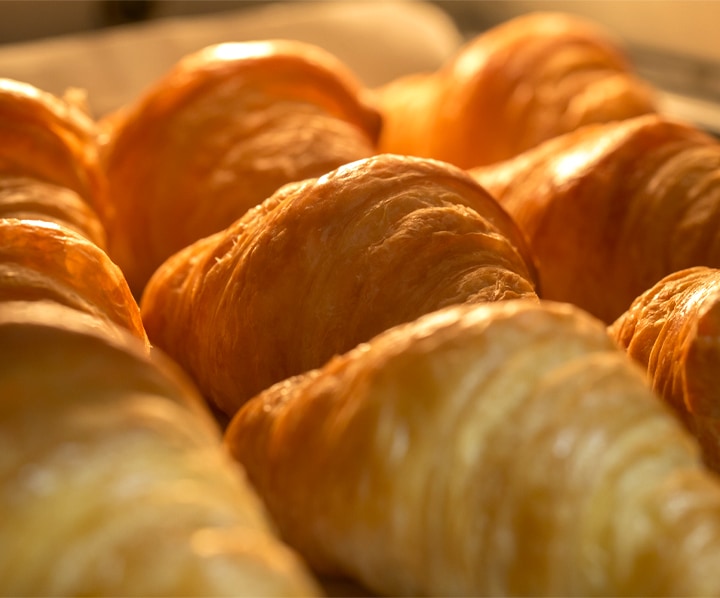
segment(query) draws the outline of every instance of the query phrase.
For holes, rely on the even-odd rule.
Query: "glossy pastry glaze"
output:
[[[678,271],[665,277],[633,302],[629,309],[612,324],[609,329],[613,337],[648,372],[654,389],[673,408],[680,418],[701,441],[706,462],[714,469],[720,471],[720,389],[717,383],[717,377],[720,370],[720,270],[706,267],[695,267]]]
[[[58,224],[82,235],[102,249],[106,249],[106,235],[104,226],[95,210],[75,192],[70,189],[35,179],[8,175],[0,175],[0,218],[13,218],[21,220],[40,220]]]
[[[589,311],[609,324],[622,314],[639,295],[671,272],[698,265],[720,268],[720,142],[692,126],[657,115],[647,115],[625,121],[589,126],[571,134],[569,138],[557,138],[508,162],[471,170],[472,176],[493,194],[514,219],[525,234],[537,263],[544,298],[571,302]]]
[[[103,163],[108,179],[113,218],[108,227],[110,254],[122,267],[137,297],[152,273],[170,255],[202,237],[220,231],[286,183],[323,174],[343,164],[374,154],[381,117],[369,102],[364,89],[344,64],[316,46],[287,40],[219,44],[187,56],[134,103],[103,119]]]
[[[379,151],[425,156],[448,161],[465,168],[489,164],[512,157],[546,140],[588,124],[627,118],[656,111],[655,91],[636,75],[619,42],[597,24],[567,13],[533,12],[515,18],[481,33],[467,42],[443,67],[434,72],[407,75],[389,83],[377,90],[384,121]]]
[[[248,473],[284,537],[318,570],[348,575],[381,595],[709,596],[720,592],[716,563],[720,549],[720,481],[700,465],[698,445],[661,401],[653,394],[641,369],[610,339],[603,323],[569,304],[516,300],[445,308],[389,330],[317,369],[277,384],[245,403],[226,430],[226,444]]]
[[[122,328],[57,302],[0,302],[0,438],[4,439],[0,465],[0,492],[2,555],[0,566],[3,594],[21,596],[317,596],[320,592],[298,557],[277,539],[262,504],[241,471],[222,450],[220,433],[192,384],[172,362],[147,349]]]
[[[334,354],[344,352],[387,328],[449,304],[536,296],[534,265],[516,225],[492,198],[463,171],[442,162],[404,156],[380,155],[343,166],[323,177],[285,186],[230,227],[175,254],[158,269],[148,284],[141,305],[144,323],[152,342],[170,354],[191,373],[205,395],[230,416],[250,396],[282,379],[321,365]]]
[[[50,222],[9,218],[0,218],[0,300],[51,300],[121,326],[136,337],[148,343],[139,308],[120,269],[95,243],[66,227]]]
[[[0,132],[3,142],[0,146],[0,178],[7,176],[25,177],[53,184],[75,192],[102,217],[104,213],[102,178],[99,173],[96,140],[97,130],[92,118],[76,106],[27,83],[0,78]]]

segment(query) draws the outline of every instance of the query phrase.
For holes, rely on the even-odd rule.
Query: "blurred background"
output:
[[[171,17],[200,15],[247,8],[266,3],[262,1],[242,0],[0,0],[0,43],[10,43],[83,32],[121,25]]]
[[[600,21],[633,44],[716,61],[720,61],[720,39],[717,35],[717,28],[720,23],[720,2],[716,0],[569,0],[563,1],[519,0],[437,0],[432,2],[451,15],[464,33],[472,34],[516,14],[533,10],[563,10],[587,15]],[[258,0],[0,0],[0,45],[173,17],[188,17],[256,8],[269,4],[314,4],[311,2]]]
[[[404,72],[436,67],[461,41],[516,15],[533,10],[559,10],[584,15],[597,21],[618,37],[641,74],[666,91],[675,111],[688,110],[720,132],[720,35],[720,0],[452,0],[388,2],[377,0],[361,2],[330,0],[317,2],[232,0],[0,0],[0,76],[22,78],[55,92],[73,76],[80,87],[90,80],[98,89],[93,97],[98,111],[106,111],[119,102],[118,88],[133,94],[168,67],[177,57],[209,42],[297,34],[299,38],[323,44],[349,62],[369,84],[377,84]],[[432,10],[415,10],[407,5],[421,5]],[[370,35],[376,36],[372,44],[366,43]],[[127,71],[132,64],[137,72]]]

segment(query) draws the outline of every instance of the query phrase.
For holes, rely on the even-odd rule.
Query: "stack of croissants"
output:
[[[718,596],[720,586],[720,141],[692,124],[667,117],[658,107],[656,88],[639,77],[618,40],[596,24],[565,13],[533,11],[476,35],[436,72],[415,73],[371,89],[330,52],[305,42],[277,39],[217,44],[186,56],[136,100],[110,114],[92,115],[74,93],[59,97],[23,81],[0,81],[0,593],[12,596]]]

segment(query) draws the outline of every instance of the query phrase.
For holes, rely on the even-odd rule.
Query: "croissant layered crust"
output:
[[[599,595],[708,596],[720,590],[715,564],[720,546],[720,483],[700,465],[698,445],[650,388],[643,373],[610,338],[603,323],[570,304],[519,300],[447,307],[388,330],[319,368],[273,385],[246,403],[233,418],[224,437],[231,453],[242,463],[286,540],[317,570],[351,577],[381,595]]]
[[[121,270],[96,244],[70,229],[51,222],[10,218],[0,218],[0,300],[50,300],[114,323],[124,328],[136,337],[148,343],[139,307],[133,296]]]
[[[0,304],[0,348],[3,366],[0,372],[0,435],[4,440],[0,466],[2,519],[0,529],[3,554],[0,564],[3,592],[9,595],[192,596],[318,596],[315,583],[297,556],[277,539],[262,504],[241,471],[222,450],[220,432],[191,383],[173,363],[147,348],[122,328],[55,302],[4,302]]]
[[[188,55],[134,103],[103,119],[102,160],[109,185],[109,198],[114,214],[108,226],[110,256],[121,265],[137,297],[156,267],[175,252],[205,236],[220,231],[286,183],[319,176],[345,163],[374,155],[381,118],[353,73],[332,55],[309,43],[284,40],[218,44]]]
[[[629,118],[657,111],[654,90],[635,73],[619,42],[595,23],[566,13],[534,12],[511,19],[472,38],[437,71],[406,75],[384,85],[377,90],[384,121],[379,147],[381,152],[402,153],[436,158],[469,168],[505,160],[531,148],[546,140],[589,124]]]
[[[720,596],[720,141],[697,126],[662,115],[654,89],[639,77],[620,41],[598,24],[568,13],[528,12],[469,39],[441,67],[368,88],[346,64],[320,46],[286,38],[219,43],[186,55],[129,103],[96,119],[82,105],[82,89],[56,96],[26,83],[0,77],[0,537],[0,594],[11,596],[305,597],[334,596]]]
[[[13,218],[23,220],[39,220],[57,224],[84,236],[100,248],[106,249],[106,236],[105,229],[96,211],[75,192],[70,189],[35,179],[8,175],[0,175],[0,218]]]
[[[632,358],[647,370],[655,390],[675,411],[679,417],[700,440],[704,450],[705,461],[714,469],[720,470],[720,391],[717,384],[717,375],[720,364],[720,270],[706,267],[693,267],[668,275],[634,301],[628,310],[609,327],[610,333]]]
[[[534,266],[516,225],[493,199],[463,171],[445,163],[406,156],[381,155],[342,166],[322,177],[287,185],[225,230],[201,240],[172,256],[157,270],[147,286],[141,302],[142,318],[151,341],[171,355],[189,371],[205,394],[224,412],[231,416],[244,400],[275,382],[321,365],[336,353],[341,353],[387,328],[449,304],[536,296]]]
[[[502,204],[525,234],[537,262],[543,298],[574,303],[610,324],[628,308],[633,300],[665,276],[692,266],[720,267],[720,237],[717,233],[720,216],[720,142],[692,126],[657,115],[647,115],[619,122],[588,126],[564,138],[552,139],[542,146],[501,164],[471,170],[472,176]]]
[[[27,83],[0,77],[0,138],[4,141],[0,145],[0,179],[7,175],[31,178],[71,190],[102,216],[103,206],[103,180],[99,170],[97,146],[97,130],[95,121],[78,107],[52,94]]]

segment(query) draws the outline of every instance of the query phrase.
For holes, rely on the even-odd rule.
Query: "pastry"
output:
[[[654,389],[674,410],[680,419],[699,439],[703,448],[706,464],[720,472],[720,390],[717,383],[720,366],[720,269],[698,266],[676,272],[665,277],[635,300],[627,311],[620,316],[609,328],[611,335],[648,373]]]
[[[591,123],[613,121],[656,111],[655,90],[636,74],[620,42],[598,24],[568,13],[532,12],[504,22],[471,38],[438,70],[405,75],[389,82],[376,90],[383,117],[383,126],[379,144],[379,151],[425,156],[448,161],[466,169],[508,159],[548,139]]]
[[[47,221],[10,218],[0,218],[0,301],[19,300],[50,300],[92,315],[100,320],[112,322],[122,327],[147,344],[147,339],[139,307],[130,290],[123,274],[102,249],[85,237],[69,228]]]
[[[164,261],[150,280],[140,303],[144,324],[151,341],[178,361],[193,377],[203,394],[229,416],[248,398],[277,381],[321,365],[334,354],[344,352],[386,328],[449,304],[536,296],[534,264],[516,225],[493,199],[463,171],[443,162],[406,156],[380,155],[342,166],[324,176],[287,185],[225,230],[200,240]]]
[[[610,324],[628,308],[633,300],[666,275],[691,266],[720,267],[720,237],[717,232],[720,215],[720,144],[717,139],[689,124],[658,115],[647,115],[612,123],[589,125],[562,138],[557,138],[506,162],[470,170],[472,176],[501,203],[525,234],[537,263],[543,298],[574,303]]]
[[[104,208],[103,197],[103,179],[99,170],[97,148],[97,129],[94,120],[76,105],[27,83],[13,80],[0,78],[0,134],[4,142],[0,145],[0,177],[9,176],[25,177],[53,184],[70,190],[77,194],[102,217]]]
[[[226,227],[285,183],[321,175],[345,163],[373,155],[381,118],[352,72],[334,56],[313,45],[291,40],[264,41],[227,43],[207,47],[184,58],[133,103],[100,120],[102,161],[108,181],[109,201],[114,214],[108,224],[109,254],[121,267],[138,298],[151,274],[169,256],[195,241]]]
[[[701,465],[697,443],[651,390],[641,369],[611,340],[603,323],[571,304],[518,300],[451,306],[386,331],[317,369],[278,383],[243,404],[225,432],[226,445],[248,473],[285,540],[317,571],[354,578],[381,596],[708,596],[720,593],[716,564],[720,555],[720,480]]]
[[[60,225],[82,235],[102,249],[106,249],[106,238],[105,229],[96,211],[74,191],[61,186],[31,178],[6,175],[0,175],[0,218],[13,218],[23,220],[42,220]]]
[[[27,83],[0,78],[0,135],[3,141],[0,147],[0,217],[12,217],[47,220],[67,226],[84,235],[101,247],[105,247],[106,236],[102,218],[104,214],[103,179],[99,169],[97,150],[97,130],[94,120],[76,105]]]
[[[223,451],[220,432],[190,381],[174,364],[156,352],[148,353],[144,345],[120,327],[62,304],[44,301],[8,301],[0,303],[0,443],[0,504],[3,514],[0,531],[2,593],[9,596],[318,596],[319,589],[300,557],[279,540],[264,508],[243,472]]]

